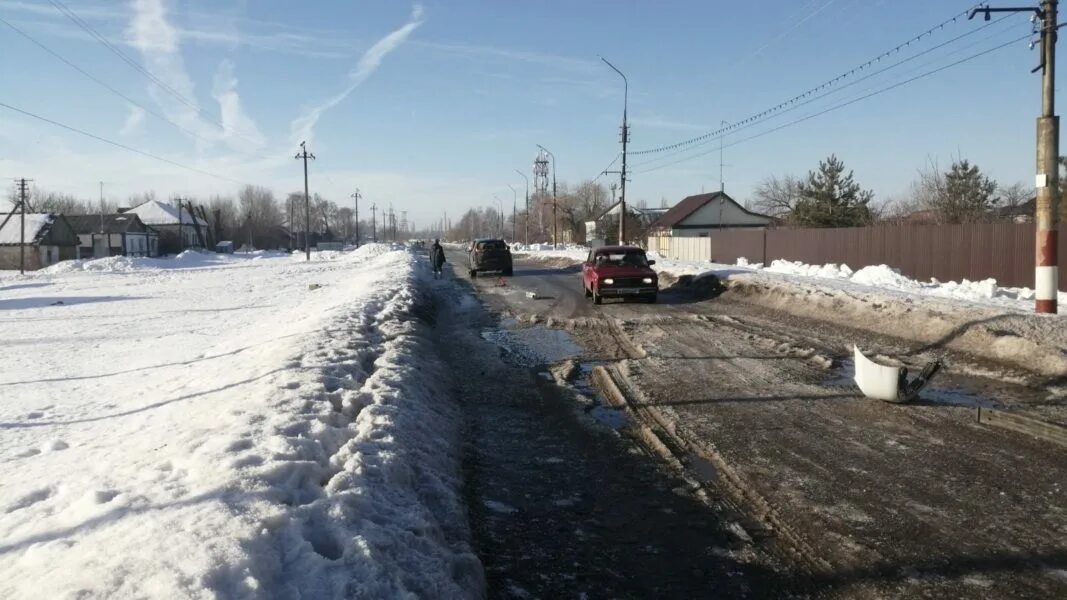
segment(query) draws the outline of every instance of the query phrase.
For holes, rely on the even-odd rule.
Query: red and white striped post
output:
[[[1042,114],[1037,123],[1037,192],[1035,212],[1036,238],[1035,273],[1036,313],[1057,313],[1058,275],[1057,252],[1057,217],[1059,198],[1058,172],[1059,168],[1059,124],[1054,102],[1055,50],[1057,34],[1057,0],[1043,0],[1042,57],[1043,76],[1042,81]]]

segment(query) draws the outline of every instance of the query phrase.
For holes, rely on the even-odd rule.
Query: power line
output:
[[[735,66],[739,65],[749,59],[760,55],[764,50],[781,40],[813,18],[822,12],[838,0],[828,0],[811,12],[796,21],[788,28],[770,40],[765,43],[748,55],[736,62]],[[797,14],[810,7],[813,3],[808,1]]]
[[[592,183],[596,183],[603,175],[607,174],[608,170],[620,159],[622,155],[620,151],[615,157],[609,164],[600,171],[592,181]]]
[[[175,89],[123,52],[68,7],[60,0],[48,0],[60,13],[86,32],[132,68],[158,87],[192,110],[198,115],[205,118],[213,124],[218,126],[225,133],[227,129],[220,119],[202,109],[195,100],[191,100]],[[249,142],[257,143],[259,142],[246,136],[234,128],[233,133]]]
[[[637,165],[637,167],[645,167],[651,164],[690,152],[700,147],[725,137],[730,133],[734,133],[763,124],[768,120],[777,118],[808,105],[819,101],[864,81],[893,69],[958,41],[972,34],[997,24],[1014,15],[1007,15],[931,48],[920,53],[903,59],[879,70],[875,71],[841,86],[833,88],[820,95],[792,105],[761,121],[750,122],[729,132],[725,132],[692,145],[677,150]],[[981,44],[998,36],[1007,30],[1002,30],[951,51],[945,57],[952,55]],[[932,64],[940,59],[923,63],[917,70],[908,71],[913,73]]]
[[[657,153],[672,150],[693,144],[739,128],[744,125],[763,118],[843,80],[871,66],[885,58],[898,53],[913,44],[953,23],[968,16],[972,9],[968,9],[938,24],[850,70],[845,72],[783,102],[770,108],[733,123],[729,126],[672,144],[638,151],[630,151],[630,155],[639,155]]]
[[[723,147],[731,147],[784,129],[848,106],[903,86],[983,56],[1029,38],[1031,33],[1025,35],[988,49],[888,86],[838,104],[817,112],[748,137],[732,142]],[[687,156],[675,161],[637,172],[639,173],[647,173],[703,156],[719,149],[714,148],[704,152]]]
[[[190,108],[199,113],[200,109],[195,102],[190,100],[142,66],[115,46],[73,11],[59,0],[48,0],[54,7],[76,25],[82,29],[135,70],[147,78],[152,82]]]
[[[96,83],[131,104],[143,110],[149,114],[172,125],[180,131],[194,138],[205,142],[209,142],[196,133],[183,127],[179,124],[136,101],[121,92],[83,69],[34,38],[26,32],[0,17],[1,22],[34,44]]]
[[[0,102],[0,106],[7,109],[55,126],[137,154],[194,172],[240,185],[246,185],[243,182],[171,160],[94,134],[85,131],[47,118],[19,108]]]

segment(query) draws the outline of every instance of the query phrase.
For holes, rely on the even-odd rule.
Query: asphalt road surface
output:
[[[964,356],[947,356],[947,369],[917,404],[903,406],[862,399],[851,383],[849,349],[854,342],[919,367],[936,353],[896,339],[871,335],[848,325],[803,320],[681,285],[661,291],[659,304],[610,302],[596,307],[583,296],[578,268],[517,260],[514,277],[487,275],[467,279],[463,253],[448,251],[455,294],[475,293],[484,306],[479,321],[459,328],[476,332],[506,323],[514,329],[561,329],[582,347],[578,363],[605,366],[625,385],[635,420],[653,418],[674,459],[637,451],[641,421],[613,428],[580,417],[597,409],[584,404],[584,376],[543,381],[535,374],[545,366],[509,367],[506,374],[467,372],[457,392],[472,398],[474,413],[498,413],[505,435],[479,417],[473,417],[472,492],[485,500],[487,490],[508,490],[517,481],[543,480],[558,495],[577,486],[593,498],[602,491],[610,501],[589,504],[549,538],[566,547],[581,547],[582,519],[596,519],[606,507],[622,501],[619,521],[608,528],[669,561],[650,572],[632,564],[618,564],[619,584],[601,597],[714,597],[803,595],[852,598],[1067,598],[1067,449],[974,422],[975,407],[988,406],[1058,410],[1063,403],[1041,388],[1028,387]],[[542,598],[584,590],[557,579],[547,588],[522,579],[527,570],[541,568],[535,548],[553,555],[538,537],[546,528],[527,512],[497,513],[475,502],[474,516],[490,576],[498,568],[494,597],[521,597],[520,589]],[[627,504],[626,498],[668,498],[670,490],[685,489],[686,507],[656,514],[702,516],[710,544],[673,544],[636,526],[649,511]],[[631,558],[628,541],[610,536],[592,547],[611,547]],[[610,452],[577,440],[602,434],[615,441]],[[687,526],[668,517],[653,530],[688,531]],[[705,568],[676,568],[678,552],[697,560]],[[582,488],[592,473],[609,473],[612,481]],[[671,587],[652,588],[656,572],[670,573]],[[524,559],[508,558],[509,547],[518,544]],[[545,456],[565,455],[563,463],[544,463]],[[554,476],[552,464],[568,465]],[[515,464],[515,451],[527,457]]]

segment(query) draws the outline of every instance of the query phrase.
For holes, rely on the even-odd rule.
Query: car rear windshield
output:
[[[605,252],[596,254],[596,262],[618,266],[648,266],[645,253],[640,251],[629,251],[625,252]]]
[[[482,250],[503,250],[507,249],[505,242],[501,240],[489,240],[491,241],[478,242],[478,248]]]

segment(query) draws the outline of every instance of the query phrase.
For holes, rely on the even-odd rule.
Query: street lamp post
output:
[[[511,240],[514,244],[516,235],[516,224],[517,202],[517,191],[511,184],[507,184],[513,193],[513,204],[512,227],[512,238]]]
[[[538,143],[538,147],[550,156],[552,165],[553,187],[553,249],[558,248],[557,231],[558,222],[557,215],[557,197],[556,174],[555,158],[553,153],[543,146]]]
[[[625,194],[627,175],[627,146],[629,134],[628,127],[627,111],[628,107],[628,81],[625,75],[605,58],[601,57],[602,61],[622,77],[624,81],[624,109],[622,129],[622,157],[620,203],[619,240],[620,245],[625,243],[625,238],[626,197]]]
[[[524,227],[525,231],[524,235],[525,239],[524,242],[528,247],[529,243],[529,181],[527,176],[521,171],[515,168],[515,172],[524,178],[526,184],[525,201],[525,212]]]
[[[494,198],[497,202],[499,210],[499,224],[498,228],[501,239],[504,237],[504,219],[503,206],[502,202],[497,195],[494,195]]]

